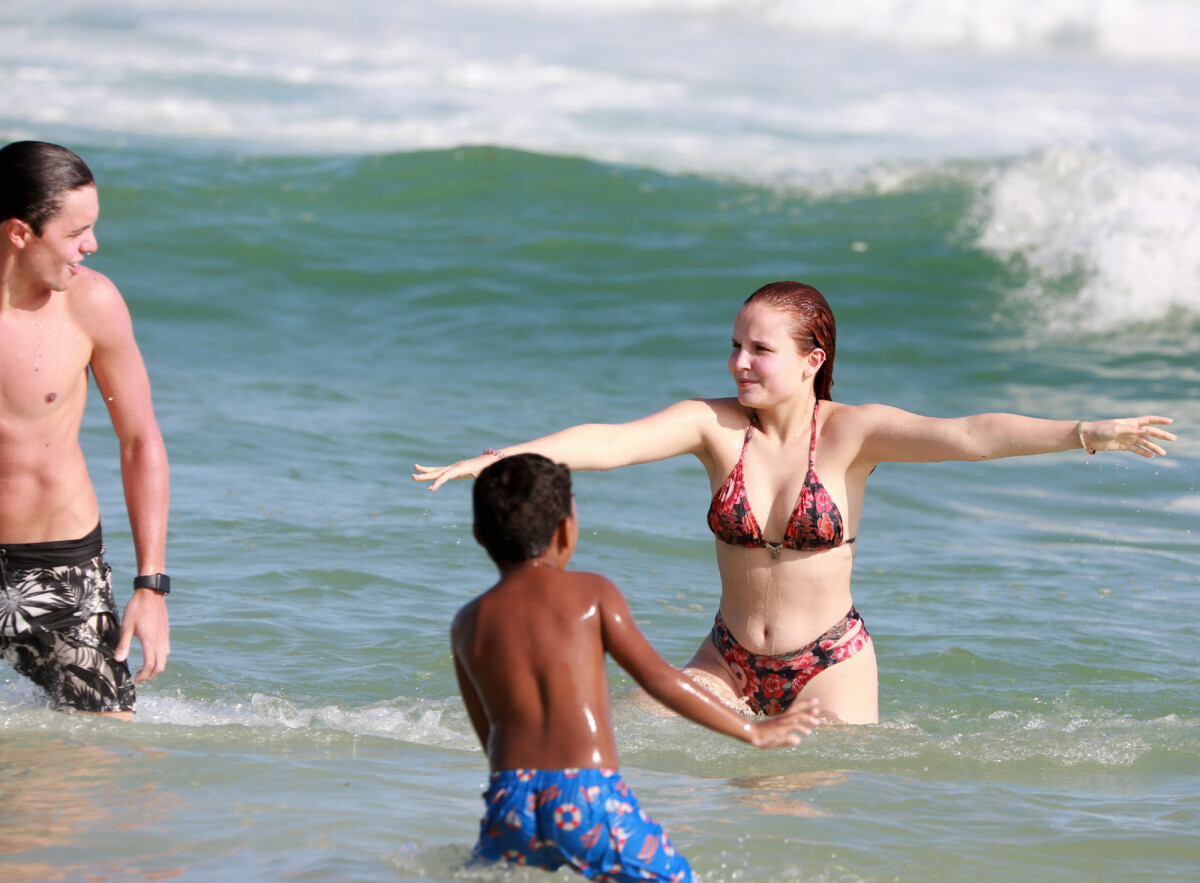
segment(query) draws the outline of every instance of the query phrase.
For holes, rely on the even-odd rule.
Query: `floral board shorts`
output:
[[[661,881],[689,883],[694,880],[687,860],[675,851],[662,828],[643,812],[616,769],[585,768],[558,770],[515,769],[493,772],[484,799],[487,808],[473,855],[474,861],[501,861],[553,871],[566,864],[593,881]]]
[[[121,634],[119,620],[111,588],[111,570],[105,561],[100,526],[85,537],[73,541],[0,545],[0,658],[48,693],[55,708],[91,712],[133,711],[135,698],[134,683],[126,663],[112,659]]]

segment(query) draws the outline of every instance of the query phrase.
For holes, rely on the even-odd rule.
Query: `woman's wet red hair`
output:
[[[836,349],[836,325],[832,311],[824,296],[812,286],[792,281],[780,281],[763,286],[748,297],[743,306],[753,303],[763,304],[786,314],[790,324],[789,333],[796,342],[799,351],[803,356],[818,348],[824,351],[826,358],[814,377],[814,389],[818,400],[832,400],[833,368]]]

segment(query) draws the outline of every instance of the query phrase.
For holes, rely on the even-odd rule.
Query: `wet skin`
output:
[[[564,571],[577,542],[578,526],[574,513],[559,524],[549,550],[537,559],[501,567],[500,582],[458,612],[450,632],[457,676],[466,707],[493,770],[518,769],[619,768],[610,715],[610,696],[604,656],[609,653],[650,694],[676,712],[714,730],[763,748],[796,744],[816,721],[812,704],[798,701],[787,714],[768,720],[750,722],[661,659],[634,624],[627,603],[615,585],[598,574]]]

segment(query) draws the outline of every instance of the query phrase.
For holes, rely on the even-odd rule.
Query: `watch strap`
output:
[[[142,575],[135,578],[133,584],[135,589],[149,588],[163,595],[169,594],[171,582],[170,577],[165,574],[159,573],[147,575]]]

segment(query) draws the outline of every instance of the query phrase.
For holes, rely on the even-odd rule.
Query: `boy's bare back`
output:
[[[451,637],[468,709],[486,747],[492,769],[538,768],[617,767],[617,753],[609,720],[609,690],[605,662],[605,633],[620,629],[619,618],[629,614],[613,583],[596,574],[564,571],[541,561],[514,568],[492,589],[463,608],[455,619]]]

